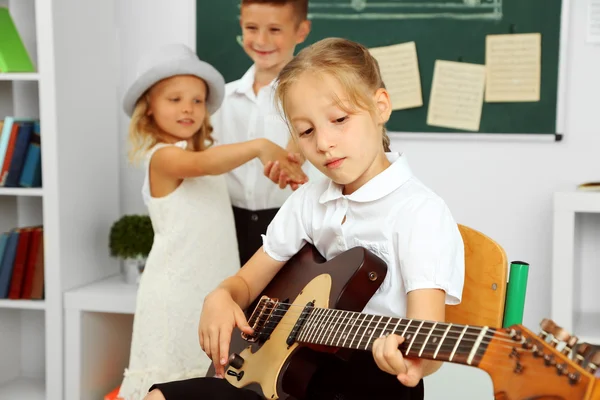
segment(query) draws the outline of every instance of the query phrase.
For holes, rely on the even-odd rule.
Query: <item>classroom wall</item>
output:
[[[586,0],[571,0],[569,28],[566,126],[565,139],[561,143],[460,141],[454,140],[392,140],[392,149],[406,152],[415,173],[427,184],[444,197],[459,222],[480,230],[497,240],[506,250],[510,260],[524,260],[531,264],[524,323],[535,331],[541,319],[550,315],[550,285],[552,221],[552,192],[573,189],[578,182],[589,180],[600,180],[600,114],[598,110],[600,85],[600,47],[585,44]],[[117,2],[117,18],[120,33],[122,80],[118,95],[122,97],[124,85],[134,76],[134,64],[139,55],[151,46],[176,41],[195,46],[194,31],[195,0],[183,0],[169,3],[156,0],[129,0]],[[600,282],[600,252],[594,244],[600,242],[600,215],[588,215],[582,222],[582,242],[581,257],[583,273],[578,279],[583,310],[600,312],[600,304],[594,296],[594,282]],[[128,165],[125,157],[126,151],[127,120],[122,113],[121,125],[123,142],[121,173],[121,210],[123,214],[146,212],[140,194],[143,172]]]

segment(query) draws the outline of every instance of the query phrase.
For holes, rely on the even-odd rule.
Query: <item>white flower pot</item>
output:
[[[122,272],[124,281],[128,284],[137,285],[140,281],[141,275],[145,266],[146,258],[139,256],[141,257],[133,258],[122,259]]]

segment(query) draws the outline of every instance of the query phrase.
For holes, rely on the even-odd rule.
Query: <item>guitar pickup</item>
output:
[[[291,332],[286,341],[288,347],[292,345],[296,342],[298,334],[304,325],[310,314],[314,310],[314,306],[315,302],[311,301],[306,305],[302,311]]]

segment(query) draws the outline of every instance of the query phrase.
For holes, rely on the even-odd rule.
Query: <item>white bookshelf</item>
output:
[[[18,300],[0,299],[0,309],[10,309],[35,310],[45,310],[45,301],[41,300]]]
[[[576,280],[590,279],[581,276],[581,263],[576,250],[580,238],[576,215],[600,213],[600,192],[572,191],[574,192],[559,192],[554,194],[553,254],[552,267],[552,319],[572,334],[577,336],[580,341],[600,344],[600,312],[586,311],[579,308],[575,297],[579,294],[576,288],[577,284]]]
[[[0,6],[8,7],[37,71],[33,73],[0,73],[0,116],[40,117],[43,188],[0,188],[0,232],[17,227],[44,224],[45,300],[0,300],[0,400],[64,399],[65,386],[64,361],[64,322],[63,293],[118,273],[118,263],[108,255],[108,237],[110,226],[119,216],[118,105],[117,90],[118,74],[114,0],[95,2],[82,2],[78,0],[0,0]]]
[[[0,73],[0,81],[35,81],[39,80],[39,74],[37,73]]]
[[[136,305],[136,299],[138,286],[125,283],[123,277],[119,274],[92,283],[65,293],[65,309],[76,310],[87,312],[118,313],[123,314],[134,314]]]
[[[135,306],[138,286],[124,283],[122,275],[118,274],[70,291],[65,294],[65,347],[66,383],[65,400],[91,400],[100,398],[121,384],[124,370],[128,364]]]
[[[43,188],[10,188],[0,187],[0,196],[21,196],[25,197],[26,196],[39,197],[43,196]]]

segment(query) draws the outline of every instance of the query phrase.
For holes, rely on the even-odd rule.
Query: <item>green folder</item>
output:
[[[7,7],[0,7],[0,73],[15,72],[35,72],[35,68],[18,32]]]

